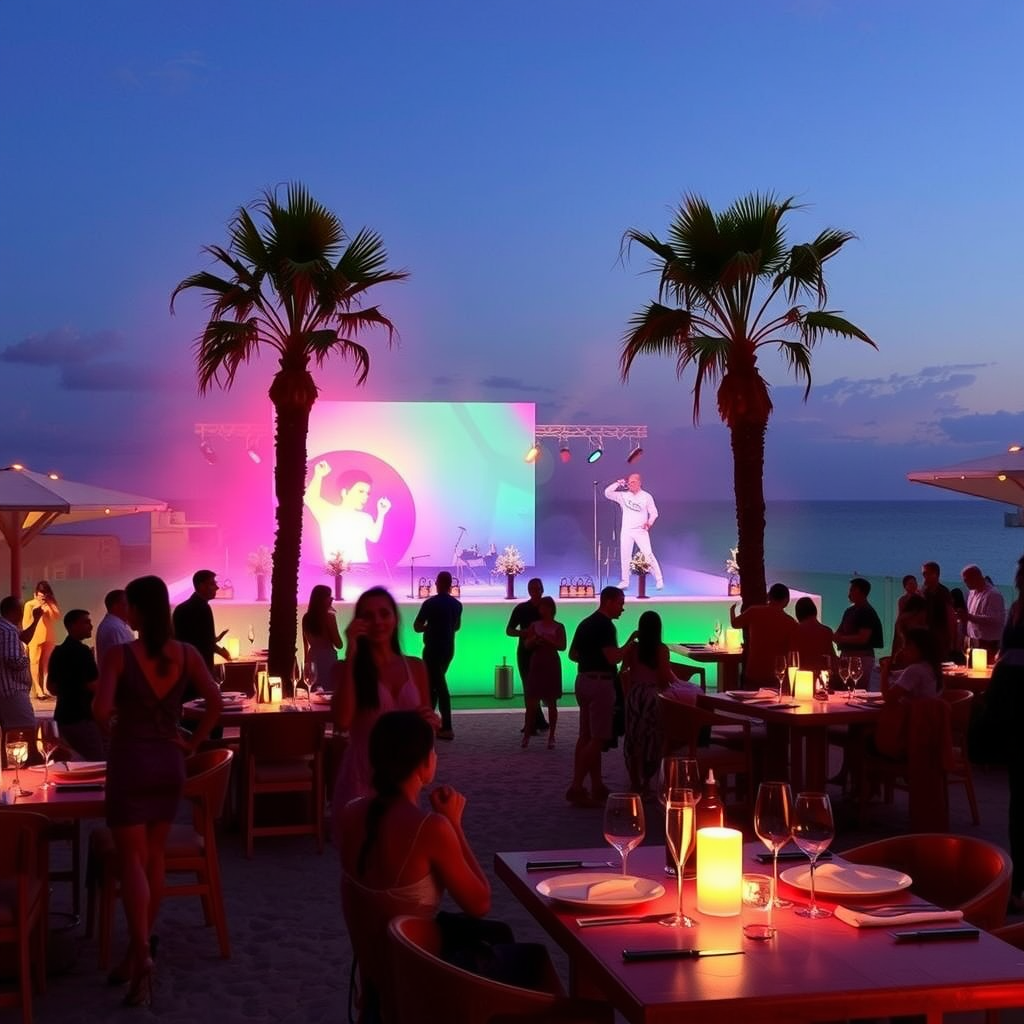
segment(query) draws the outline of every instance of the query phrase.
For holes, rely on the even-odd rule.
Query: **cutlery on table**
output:
[[[646,915],[630,916],[600,917],[576,918],[577,927],[584,928],[609,926],[619,924],[630,924],[653,923],[658,922],[671,915],[664,913],[654,913]]]
[[[872,916],[902,916],[908,914],[916,914],[929,912],[940,913],[947,913],[945,909],[929,903],[907,903],[903,904],[895,904],[856,906],[839,905],[847,912]]]
[[[788,861],[809,863],[809,858],[801,851],[797,849],[782,851],[778,854],[779,862]],[[771,852],[758,854],[756,858],[760,863],[767,864],[772,863],[773,858]],[[833,854],[829,851],[825,851],[818,856],[818,862],[832,859]]]
[[[526,871],[533,871],[557,869],[597,869],[608,868],[612,866],[611,862],[605,861],[601,862],[567,859],[563,860],[539,860],[526,862]]]
[[[623,962],[639,962],[672,959],[696,959],[704,957],[742,955],[745,950],[723,949],[712,949],[704,950],[698,949],[663,948],[659,949],[624,949],[622,953]]]

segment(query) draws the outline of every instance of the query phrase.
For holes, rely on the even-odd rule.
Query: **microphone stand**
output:
[[[414,576],[415,562],[419,559],[430,557],[429,553],[410,557],[410,589],[408,597],[413,599],[416,595]]]

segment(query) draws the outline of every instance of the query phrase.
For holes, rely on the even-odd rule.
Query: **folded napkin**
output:
[[[70,761],[65,763],[65,768],[68,773],[83,773],[88,774],[106,770],[106,761]]]
[[[845,923],[857,928],[864,928],[923,923],[957,922],[964,918],[961,910],[945,910],[937,907],[932,910],[924,908],[916,909],[910,905],[905,913],[900,913],[895,906],[891,909],[887,908],[883,911],[859,910],[855,908],[840,905],[835,907],[835,916]]]
[[[634,898],[640,900],[650,896],[650,884],[646,879],[630,876],[619,876],[614,878],[608,878],[592,881],[581,880],[580,882],[558,886],[555,894],[558,898],[598,902]]]

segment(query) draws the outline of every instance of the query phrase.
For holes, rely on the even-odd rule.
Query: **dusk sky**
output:
[[[834,225],[859,236],[829,266],[830,302],[877,340],[878,352],[857,342],[827,341],[814,353],[814,390],[806,406],[774,353],[763,354],[777,409],[768,435],[768,498],[939,497],[905,482],[906,472],[989,454],[1024,436],[1021,390],[1020,240],[1024,235],[1024,6],[1014,0],[733,0],[626,3],[597,0],[338,2],[36,0],[0,6],[0,88],[4,139],[0,284],[0,367],[4,415],[0,459],[159,497],[200,494],[214,479],[198,455],[192,428],[196,421],[258,421],[269,424],[270,357],[241,374],[233,392],[196,396],[191,348],[205,312],[198,295],[185,294],[171,318],[167,301],[177,281],[209,264],[200,246],[226,242],[229,217],[266,188],[299,179],[354,231],[374,227],[410,279],[375,296],[400,329],[400,344],[389,351],[375,341],[369,385],[355,389],[350,366],[338,361],[316,376],[329,399],[534,401],[539,422],[647,424],[645,475],[659,494],[725,498],[732,488],[728,446],[709,393],[702,427],[691,426],[691,379],[675,380],[670,359],[643,361],[625,387],[616,376],[620,340],[630,316],[654,295],[644,256],[619,262],[619,239],[632,226],[663,234],[683,193],[700,192],[718,209],[750,190],[773,191],[808,204],[788,222],[793,243]],[[566,479],[588,494],[581,449]]]

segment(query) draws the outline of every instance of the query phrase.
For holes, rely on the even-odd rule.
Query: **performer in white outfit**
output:
[[[621,506],[622,514],[620,529],[620,554],[622,579],[617,586],[624,588],[628,587],[630,568],[634,545],[641,551],[651,565],[657,589],[662,589],[664,581],[660,566],[652,551],[649,532],[658,517],[658,511],[652,495],[641,489],[641,475],[633,472],[628,478],[616,480],[603,491],[605,497]]]
[[[367,542],[376,543],[380,540],[386,516],[392,506],[389,499],[381,496],[376,503],[376,518],[363,510],[369,498],[372,481],[367,473],[355,469],[342,473],[339,481],[340,505],[326,500],[321,493],[323,480],[331,471],[331,467],[324,459],[316,463],[304,496],[304,501],[319,525],[324,561],[328,562],[339,554],[347,563],[364,564],[368,562]]]

